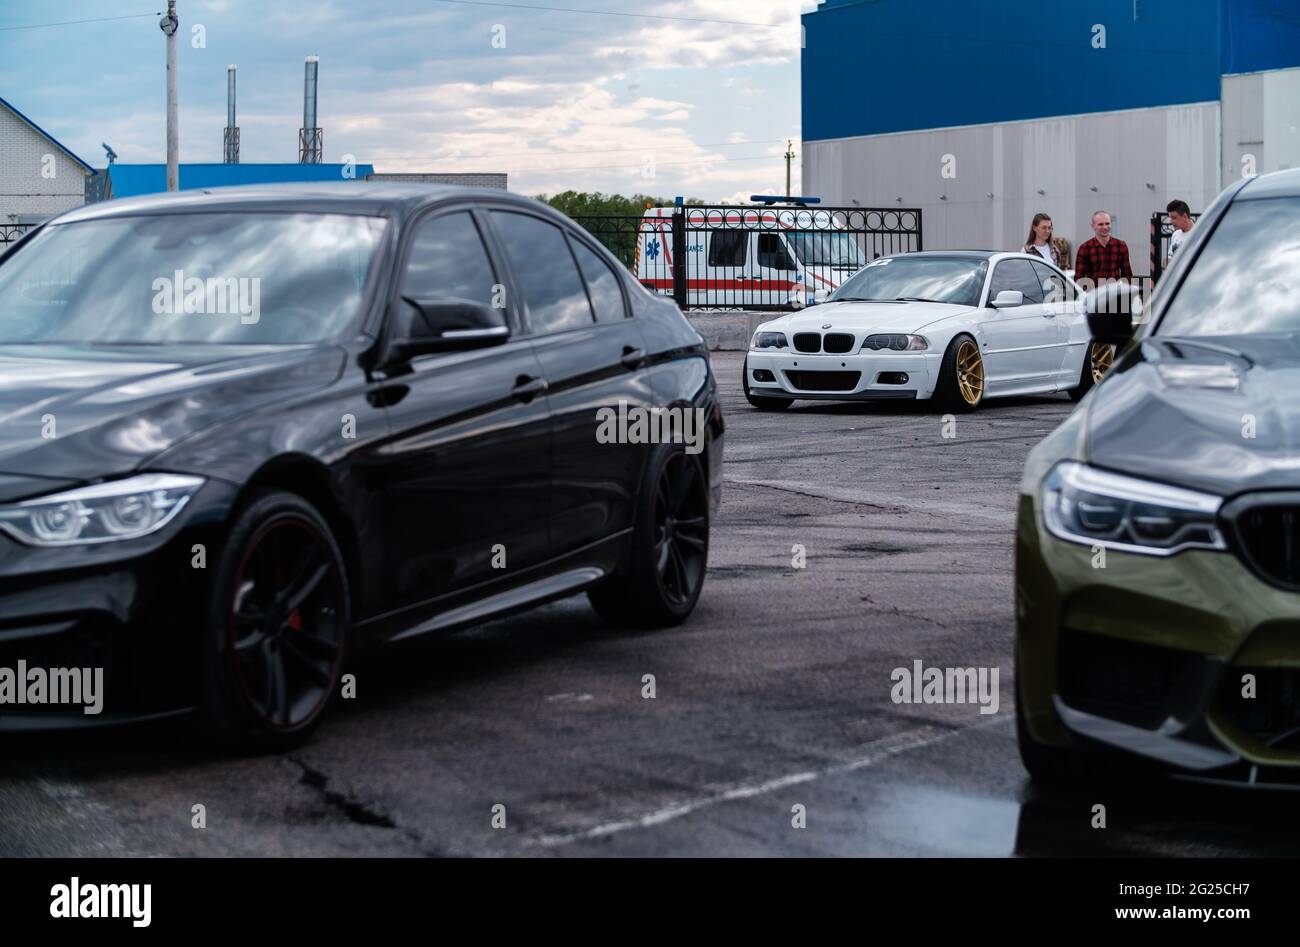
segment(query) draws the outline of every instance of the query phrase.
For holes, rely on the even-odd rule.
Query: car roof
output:
[[[545,206],[541,202],[497,189],[401,182],[363,182],[341,181],[337,183],[287,183],[199,189],[112,200],[85,205],[56,217],[58,223],[148,214],[193,213],[241,210],[265,210],[406,216],[429,205],[448,200],[469,199],[505,201],[536,209]]]
[[[981,250],[956,249],[952,250],[917,251],[898,254],[888,254],[887,256],[893,257],[950,258],[977,260],[987,260],[1000,254],[1011,252],[1018,253],[1017,251]]]
[[[1254,178],[1237,193],[1233,200],[1249,200],[1285,197],[1300,197],[1300,168],[1274,172]]]

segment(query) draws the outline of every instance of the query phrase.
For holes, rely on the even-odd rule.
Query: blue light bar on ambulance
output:
[[[797,196],[785,197],[765,195],[751,195],[750,200],[754,202],[761,203],[770,206],[779,203],[787,203],[802,206],[814,204],[819,204],[822,200],[818,197],[809,197]]]

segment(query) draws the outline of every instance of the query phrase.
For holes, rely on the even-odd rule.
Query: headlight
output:
[[[1080,463],[1064,462],[1056,466],[1044,481],[1041,500],[1046,527],[1054,536],[1072,542],[1149,555],[1167,556],[1186,548],[1226,549],[1215,520],[1223,499],[1216,496],[1098,470]]]
[[[925,338],[917,335],[895,334],[876,334],[867,337],[862,343],[861,350],[877,350],[889,349],[897,351],[923,351],[928,349],[928,343]]]
[[[99,543],[142,537],[160,529],[173,519],[205,481],[199,477],[164,474],[146,474],[129,478],[71,490],[49,496],[0,507],[0,529],[24,544],[40,546],[57,546]]]
[[[785,348],[787,345],[786,336],[781,332],[760,331],[755,334],[750,347],[754,349],[773,348]]]

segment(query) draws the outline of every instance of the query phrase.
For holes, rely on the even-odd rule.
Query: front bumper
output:
[[[1271,586],[1255,576],[1233,553],[1191,550],[1163,559],[1108,550],[1102,567],[1092,547],[1061,541],[1045,531],[1033,497],[1021,495],[1017,532],[1016,597],[1018,691],[1030,736],[1039,742],[1059,746],[1115,748],[1158,762],[1182,773],[1235,781],[1300,784],[1300,595]]]
[[[882,351],[863,354],[806,354],[784,350],[750,350],[747,355],[746,370],[751,394],[758,397],[766,396],[815,400],[925,399],[932,396],[938,375],[943,353]]]
[[[234,487],[211,480],[193,498],[179,518],[158,533],[135,540],[91,546],[40,548],[25,546],[0,533],[0,670],[44,673],[49,681],[56,670],[101,672],[99,713],[87,713],[85,703],[17,702],[17,695],[0,694],[0,732],[81,729],[150,720],[185,712],[195,704],[198,683],[199,631],[205,627],[209,582],[219,563],[225,520],[235,497]],[[203,548],[202,559],[196,559],[198,545]]]

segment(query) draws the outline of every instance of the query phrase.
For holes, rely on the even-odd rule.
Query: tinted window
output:
[[[1271,198],[1233,202],[1197,256],[1155,332],[1160,335],[1221,335],[1300,331],[1300,220],[1300,198]]]
[[[794,270],[795,266],[786,249],[784,242],[778,234],[759,234],[757,247],[758,261],[758,266],[780,270]]]
[[[595,314],[598,322],[616,322],[626,317],[623,296],[618,276],[598,255],[577,240],[571,240],[571,245],[587,284]]]
[[[886,257],[870,263],[843,283],[831,296],[831,300],[894,300],[902,298],[917,299],[971,306],[977,305],[988,262],[979,259],[912,256],[904,256]]]
[[[1075,300],[1075,292],[1073,286],[1065,279],[1045,264],[1034,261],[1031,262],[1039,283],[1043,287],[1044,301],[1062,302]]]
[[[710,233],[708,260],[708,266],[731,267],[743,266],[746,260],[749,232],[741,230],[721,230]]]
[[[51,225],[6,256],[0,270],[0,343],[48,342],[123,344],[298,344],[333,339],[360,319],[364,287],[386,223],[383,219],[348,215],[216,212],[138,216]]]
[[[593,316],[586,292],[564,234],[559,227],[530,215],[493,210],[492,216],[515,280],[527,306],[531,330],[538,334],[557,332],[593,324]]]
[[[423,299],[460,299],[492,305],[495,285],[499,282],[494,273],[484,244],[470,212],[458,212],[434,218],[420,225],[413,242],[401,285],[402,295]]]
[[[990,286],[989,300],[990,304],[1001,291],[1016,290],[1023,294],[1025,304],[1040,303],[1044,301],[1043,292],[1030,260],[1007,260],[996,265]]]

